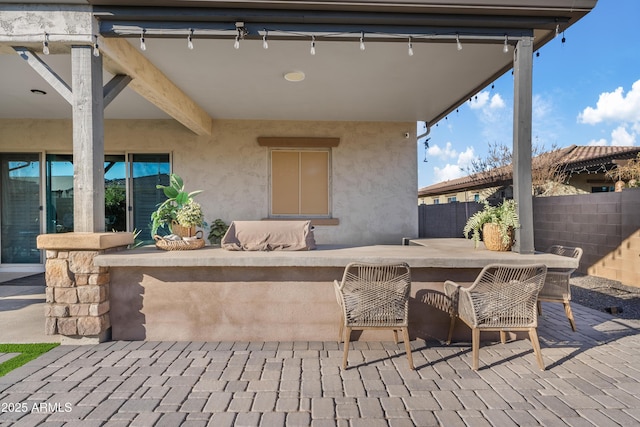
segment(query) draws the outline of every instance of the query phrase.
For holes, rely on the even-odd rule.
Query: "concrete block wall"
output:
[[[543,251],[555,244],[581,247],[584,251],[578,272],[619,281],[628,286],[640,287],[640,189],[635,188],[612,193],[600,193],[533,198],[534,235],[536,250]],[[462,237],[462,230],[467,218],[481,208],[481,204],[470,202],[419,206],[419,236],[426,238],[453,238]]]
[[[483,204],[475,202],[459,202],[455,203],[451,203],[432,205],[419,205],[419,238],[440,238],[463,237],[463,230],[468,218],[477,212],[483,209]]]
[[[546,198],[534,198],[534,237],[537,250],[544,250],[552,244],[558,244],[581,247],[584,252],[578,271],[584,273],[619,281],[628,286],[640,287],[640,189],[629,189],[622,192],[550,197]]]

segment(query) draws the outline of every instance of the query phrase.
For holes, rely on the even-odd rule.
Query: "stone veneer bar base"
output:
[[[110,276],[108,268],[94,265],[94,258],[99,255],[116,252],[124,249],[135,240],[132,233],[65,233],[40,235],[37,239],[37,248],[46,250],[45,278],[46,284],[45,333],[49,335],[61,334],[61,344],[83,345],[99,343],[110,339]]]

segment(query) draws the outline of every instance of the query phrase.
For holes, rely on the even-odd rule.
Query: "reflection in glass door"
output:
[[[47,233],[59,233],[72,232],[74,220],[73,193],[73,155],[48,154],[46,163],[47,215],[48,220]],[[106,155],[104,164],[105,178],[105,231],[126,231],[126,170],[125,157],[121,155]]]
[[[158,204],[162,203],[166,198],[162,190],[156,188],[157,185],[169,185],[170,161],[168,154],[132,154],[130,159],[131,163],[132,193],[131,197],[132,203],[131,203],[133,214],[133,227],[140,232],[139,239],[148,243],[152,242],[150,218],[152,213],[156,210]]]
[[[47,233],[61,233],[73,231],[73,160],[72,155],[47,154],[46,159],[46,190],[47,222]]]
[[[40,201],[40,170],[39,153],[29,153],[23,154],[13,153],[11,154],[0,154],[0,205],[1,215],[0,219],[1,229],[0,239],[1,243],[1,264],[10,264],[41,263],[40,252],[36,246],[36,239],[40,231],[41,220]]]
[[[126,170],[125,157],[122,155],[106,155],[104,164],[105,178],[105,231],[109,232],[114,231],[127,231],[127,226],[126,221],[127,217],[126,202]]]

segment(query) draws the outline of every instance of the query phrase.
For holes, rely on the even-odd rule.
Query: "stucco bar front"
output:
[[[212,247],[191,251],[160,251],[153,247],[96,256],[95,265],[109,268],[111,280],[110,296],[112,340],[274,341],[324,341],[337,339],[340,315],[333,288],[333,280],[341,279],[344,268],[349,262],[406,262],[411,266],[412,282],[410,313],[410,339],[445,340],[450,319],[447,314],[423,302],[427,293],[442,289],[443,282],[448,279],[471,283],[482,267],[490,263],[522,264],[542,263],[551,268],[576,268],[575,260],[548,254],[522,255],[510,252],[492,252],[483,248],[473,249],[473,242],[463,239],[412,240],[410,245],[383,245],[354,247],[320,246],[317,250],[301,252],[234,252]],[[392,337],[389,332],[367,331],[353,339],[389,341]],[[459,323],[453,336],[458,339],[468,339],[469,330]]]

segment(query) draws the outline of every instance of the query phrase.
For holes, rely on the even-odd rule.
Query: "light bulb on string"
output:
[[[95,40],[93,47],[93,56],[95,57],[99,57],[100,55],[98,41],[98,36],[96,35],[94,36]]]
[[[44,35],[43,48],[43,54],[45,55],[49,55],[50,52],[49,47],[49,37],[48,33],[45,33]]]
[[[145,34],[145,30],[143,30],[140,37],[140,48],[142,51],[146,51],[146,46],[144,34]]]
[[[315,41],[315,36],[312,35],[312,39],[311,43],[310,52],[311,55],[315,55],[316,54]]]
[[[408,39],[408,56],[413,56],[414,54],[412,43],[412,40],[410,36]]]
[[[238,50],[240,47],[240,36],[238,33],[235,38],[234,45],[234,49]]]
[[[190,50],[194,50],[193,37],[194,30],[190,28],[190,32],[187,38],[187,48]]]
[[[456,34],[456,42],[457,50],[460,51],[464,48],[463,47],[461,43],[459,38],[459,34]]]
[[[359,45],[360,50],[363,51],[366,49],[364,41],[364,32],[361,32],[360,40]]]
[[[503,54],[504,52],[505,54],[509,52],[508,43],[508,35],[505,35],[503,50]]]
[[[263,38],[263,49],[268,49],[269,45],[268,47],[267,36],[268,32],[265,28]]]

